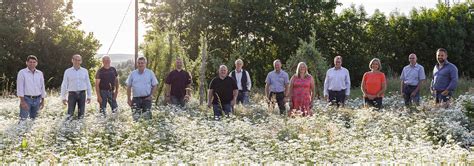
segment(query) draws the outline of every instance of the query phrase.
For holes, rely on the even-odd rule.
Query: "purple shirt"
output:
[[[42,98],[45,98],[46,96],[44,80],[44,77],[42,72],[38,70],[32,71],[27,68],[20,70],[17,76],[17,96],[20,97],[24,97],[25,95],[30,96],[40,96],[40,94]]]
[[[187,72],[183,70],[179,71],[178,70],[174,70],[170,72],[166,78],[165,83],[170,85],[171,87],[170,95],[175,97],[180,98],[184,97],[186,94],[186,88],[192,81],[191,82],[191,77],[188,72]]]
[[[442,91],[446,90],[450,91],[454,91],[457,86],[458,78],[458,71],[457,67],[453,64],[447,61],[446,61],[442,68],[439,68],[439,64],[435,65],[434,69],[433,70],[433,80],[431,84],[431,88],[437,91]]]
[[[100,80],[99,87],[100,90],[114,90],[115,88],[115,81],[118,75],[118,74],[115,68],[113,67],[108,68],[110,69],[106,69],[103,67],[101,68],[100,68],[96,74],[96,75],[95,79],[99,79]]]

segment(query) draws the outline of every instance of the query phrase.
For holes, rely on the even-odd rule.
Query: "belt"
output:
[[[338,92],[345,91],[347,89],[343,89],[341,90],[329,90],[327,91],[331,91]]]
[[[26,97],[34,99],[41,97],[41,95],[33,96],[28,95],[24,95],[24,97]]]
[[[146,96],[133,97],[133,98],[137,98],[144,99],[150,97],[150,95]]]
[[[405,86],[412,87],[412,88],[416,88],[418,86],[416,85],[411,85],[405,84]]]
[[[82,91],[70,91],[67,93],[82,93],[86,91],[84,90],[80,90]]]

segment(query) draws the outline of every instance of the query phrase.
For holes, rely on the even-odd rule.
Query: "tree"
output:
[[[60,86],[62,79],[62,75],[65,69],[71,66],[71,58],[73,54],[81,54],[83,58],[83,66],[92,70],[98,63],[93,59],[96,52],[100,45],[98,41],[94,38],[92,33],[86,34],[78,29],[80,21],[75,20],[72,14],[72,1],[65,2],[62,0],[44,0],[40,1],[20,0],[3,0],[0,10],[0,73],[4,74],[7,81],[0,82],[0,87],[5,88],[9,81],[14,81],[18,70],[25,67],[24,64],[27,56],[31,54],[36,55],[39,59],[39,63],[38,68],[45,73],[46,85],[49,88],[54,88]]]

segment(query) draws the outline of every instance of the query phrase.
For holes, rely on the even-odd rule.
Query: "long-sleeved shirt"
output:
[[[68,92],[81,91],[86,90],[87,94],[87,98],[90,99],[91,97],[91,85],[89,76],[88,71],[87,69],[80,67],[78,70],[73,67],[67,69],[64,73],[63,79],[61,87],[61,98],[66,101]]]
[[[236,71],[232,71],[229,75],[230,77],[232,74],[232,72],[235,72],[236,79],[238,90],[243,90],[242,83],[241,84],[242,76],[242,71],[245,71],[243,70],[242,69],[239,73],[239,71],[235,70]],[[245,70],[247,78],[247,84],[246,82],[247,88],[250,92],[251,88],[251,79],[249,73],[246,71]]]
[[[414,65],[408,65],[403,68],[402,73],[400,77],[404,84],[413,86],[417,86],[419,83],[421,81],[426,79],[426,77],[423,66],[419,65],[420,64],[416,64]]]
[[[439,91],[449,90],[447,91],[454,91],[457,86],[458,80],[458,71],[457,67],[453,64],[447,61],[446,61],[442,68],[439,68],[439,64],[435,65],[435,66],[433,70],[433,79],[431,84],[431,88],[434,90]]]
[[[340,69],[336,69],[335,66],[327,71],[324,83],[324,95],[327,96],[330,90],[333,91],[338,91],[345,90],[345,93],[347,96],[350,95],[350,90],[351,84],[350,79],[349,72],[346,68],[342,67]]]
[[[17,96],[20,97],[24,97],[25,95],[30,96],[40,96],[40,94],[42,98],[46,98],[46,94],[44,80],[44,76],[42,72],[36,69],[32,71],[27,68],[20,70],[17,76]]]

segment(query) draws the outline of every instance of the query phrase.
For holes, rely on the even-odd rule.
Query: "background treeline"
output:
[[[152,61],[154,68],[164,73],[172,68],[172,59],[179,56],[187,59],[187,70],[192,71],[196,83],[201,85],[199,77],[204,77],[206,81],[216,74],[218,64],[226,64],[232,68],[235,59],[242,58],[254,81],[254,86],[262,87],[267,73],[272,70],[272,61],[277,58],[283,61],[285,70],[293,74],[298,61],[306,61],[313,73],[321,82],[324,78],[325,70],[330,67],[334,56],[339,55],[343,56],[343,65],[350,70],[353,86],[359,86],[363,73],[368,70],[368,62],[375,57],[382,59],[383,71],[390,76],[397,77],[403,67],[408,64],[408,55],[415,52],[418,56],[418,62],[424,66],[428,76],[431,72],[436,61],[435,54],[436,49],[442,47],[448,50],[449,60],[457,65],[461,76],[470,77],[474,75],[474,68],[470,67],[474,62],[474,38],[474,4],[470,1],[453,5],[449,7],[441,3],[432,9],[414,9],[408,14],[393,12],[386,15],[377,10],[371,15],[367,14],[363,7],[353,6],[335,14],[336,6],[341,5],[334,0],[294,1],[262,1],[244,0],[210,1],[185,1],[165,0],[160,3],[144,3],[146,7],[141,10],[142,17],[152,29],[146,36],[146,42],[142,46],[146,57],[157,60]],[[200,67],[201,63],[206,63],[206,72],[202,75]],[[172,51],[169,51],[170,42],[173,46]],[[202,55],[206,55],[203,62]]]
[[[150,60],[150,66],[162,80],[172,67],[174,57],[181,57],[185,59],[186,67],[193,75],[195,84],[205,87],[209,79],[215,75],[219,64],[227,64],[231,69],[236,58],[243,58],[245,67],[251,73],[255,87],[262,87],[267,73],[272,70],[272,60],[281,59],[284,64],[284,69],[293,75],[297,62],[306,60],[313,75],[317,76],[320,85],[324,78],[325,70],[331,66],[333,57],[337,55],[343,56],[344,66],[349,69],[354,86],[358,86],[363,73],[368,70],[368,61],[375,57],[382,59],[383,71],[392,76],[396,76],[407,63],[407,56],[411,53],[417,53],[419,60],[429,75],[435,62],[435,50],[441,46],[449,51],[449,60],[457,65],[461,76],[470,77],[474,76],[474,68],[470,67],[474,62],[474,17],[474,4],[471,0],[448,7],[441,3],[434,9],[415,9],[406,14],[394,12],[386,15],[377,10],[371,15],[367,14],[363,7],[352,6],[339,13],[334,12],[339,3],[335,0],[283,1],[228,0],[216,1],[193,0],[183,1],[171,0],[153,1],[141,1],[141,17],[151,29],[147,33],[140,49]],[[74,18],[72,11],[72,1],[54,0],[35,1],[31,0],[1,0],[0,9],[0,88],[14,90],[17,71],[24,67],[25,57],[31,54],[37,55],[40,60],[38,68],[45,72],[48,88],[59,88],[64,70],[70,66],[70,56],[75,53],[83,54],[83,66],[91,70],[92,76],[98,64],[94,57],[100,45],[91,33],[87,34],[79,30],[80,21]]]
[[[72,55],[77,53],[83,56],[83,66],[94,71],[97,63],[94,57],[100,45],[98,40],[94,38],[92,33],[87,34],[77,29],[81,23],[79,20],[75,19],[72,13],[72,5],[73,1],[55,0],[0,0],[0,89],[12,92],[15,88],[17,73],[20,69],[25,68],[26,57],[31,54],[36,55],[39,59],[39,64],[37,68],[44,72],[46,84],[48,88],[59,88],[63,78],[63,74],[65,69],[72,66],[71,61]]]

